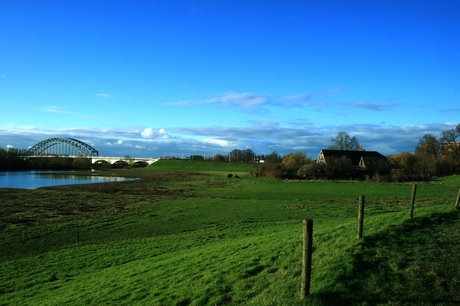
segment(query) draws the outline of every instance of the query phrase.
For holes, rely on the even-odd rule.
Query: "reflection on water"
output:
[[[67,174],[51,171],[24,171],[22,172],[0,172],[0,188],[26,188],[31,189],[35,188],[52,186],[76,184],[85,184],[94,183],[111,182],[131,180],[133,178],[116,177],[94,176],[75,175],[67,173]]]

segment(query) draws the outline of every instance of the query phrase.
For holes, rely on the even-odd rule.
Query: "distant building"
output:
[[[372,172],[383,169],[388,168],[388,161],[386,157],[378,152],[374,151],[356,151],[334,150],[330,150],[324,149],[320,151],[318,158],[316,162],[319,163],[325,164],[327,165],[329,161],[345,158],[351,160],[351,167],[352,167],[358,170],[364,170],[367,172]]]

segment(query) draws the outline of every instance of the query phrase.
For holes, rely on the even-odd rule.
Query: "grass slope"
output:
[[[175,160],[162,159],[150,165],[145,169],[150,170],[163,170],[170,171],[174,170],[179,171],[210,172],[217,173],[230,173],[235,174],[246,173],[252,171],[259,164],[249,163],[218,162],[206,161]]]
[[[331,295],[351,305],[358,301],[362,303],[374,304],[379,303],[384,304],[389,302],[410,305],[445,305],[458,304],[460,300],[460,270],[458,266],[460,239],[458,232],[458,226],[460,222],[458,212],[452,212],[436,213],[397,225],[392,226],[386,231],[367,237],[358,247],[350,258],[350,267],[338,275],[334,288],[342,288]]]
[[[107,174],[141,177],[136,181],[90,185],[54,187],[34,190],[0,189],[0,305],[116,304],[121,305],[145,304],[152,305],[432,305],[448,305],[460,303],[459,268],[457,264],[460,256],[459,213],[453,209],[460,177],[451,177],[418,186],[414,220],[408,220],[411,184],[380,184],[368,182],[289,182],[252,177],[245,174],[247,170],[203,162],[173,163],[167,162],[147,169],[116,171]],[[311,294],[304,302],[299,299],[301,271],[302,218],[314,219],[314,246]],[[358,197],[362,193],[366,198],[364,239],[356,240]],[[230,171],[239,175],[240,179],[229,179],[225,176]]]

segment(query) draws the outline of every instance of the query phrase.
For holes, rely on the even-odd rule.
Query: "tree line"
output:
[[[73,169],[89,169],[91,166],[91,160],[82,156],[74,158],[65,156],[59,156],[57,155],[52,158],[48,156],[42,157],[27,158],[28,154],[28,150],[24,149],[20,149],[10,148],[7,150],[0,148],[0,171],[14,171],[36,169],[66,170]]]
[[[428,133],[421,137],[413,153],[404,152],[388,156],[388,164],[377,168],[372,175],[378,180],[406,181],[411,180],[429,180],[435,177],[456,174],[460,173],[460,123],[455,128],[442,131],[439,135]],[[257,176],[276,178],[342,179],[360,178],[362,174],[352,169],[350,160],[339,158],[325,164],[319,164],[304,152],[295,152],[281,156],[275,151],[267,155],[262,154],[258,155],[250,149],[234,149],[227,155],[217,154],[210,158],[206,158],[201,155],[193,155],[188,158],[192,160],[208,160],[218,162],[254,162],[259,164],[252,173]],[[22,170],[34,168],[30,160],[24,159],[27,154],[27,150],[23,150],[11,148],[7,150],[0,148],[0,171],[11,170]],[[350,136],[347,132],[343,131],[330,139],[331,144],[328,149],[348,151],[360,151],[364,150],[355,136]],[[59,158],[40,161],[42,167],[56,169],[64,167],[85,168],[90,166],[82,159],[67,160],[64,156]]]
[[[14,148],[10,148],[7,150],[0,148],[0,171],[24,170],[31,168],[30,167],[30,163],[22,157],[26,155],[27,150],[16,149]]]
[[[420,180],[428,180],[434,177],[445,176],[460,173],[460,123],[455,128],[442,131],[439,136],[429,133],[422,136],[418,143],[413,154],[408,152],[399,153],[389,157],[390,164],[395,178],[399,180],[415,179]]]
[[[442,131],[439,136],[429,133],[422,136],[413,153],[404,152],[388,156],[388,164],[377,165],[371,176],[380,181],[430,180],[434,177],[446,176],[460,173],[460,123],[455,128]],[[275,178],[299,178],[322,179],[348,179],[361,178],[369,173],[360,172],[352,169],[350,160],[338,158],[333,160],[327,164],[319,164],[303,152],[290,153],[281,157],[275,151],[264,158],[264,163],[254,170],[254,175]],[[364,150],[355,136],[351,136],[343,131],[338,133],[336,137],[331,137],[331,144],[327,149],[350,151],[360,151]]]

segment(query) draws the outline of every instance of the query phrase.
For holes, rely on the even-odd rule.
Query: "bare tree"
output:
[[[233,161],[240,162],[244,162],[253,161],[254,159],[255,153],[250,149],[241,150],[239,149],[233,149],[229,154],[229,159]]]
[[[456,126],[456,129],[451,129],[443,131],[441,133],[442,152],[443,156],[453,161],[457,167],[460,165],[460,141],[459,143],[460,135],[460,124]]]
[[[275,151],[271,152],[267,157],[267,162],[270,163],[279,163],[281,162],[281,158],[279,154]]]
[[[416,148],[416,152],[418,152],[426,154],[431,157],[435,160],[439,157],[440,153],[441,146],[440,143],[436,137],[436,136],[430,133],[426,133],[419,141],[419,145]]]
[[[338,150],[350,151],[351,150],[357,150],[362,149],[356,137],[357,136],[350,136],[347,132],[343,131],[342,131],[338,133],[336,137],[331,138],[332,146],[328,147],[331,149]]]

